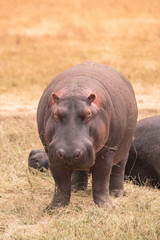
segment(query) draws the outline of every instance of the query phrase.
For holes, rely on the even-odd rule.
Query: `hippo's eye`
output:
[[[54,111],[54,120],[57,122],[63,122],[66,118],[66,113],[64,112],[62,112],[57,109]]]
[[[90,120],[92,117],[92,113],[90,109],[88,109],[84,112],[83,116],[84,120]]]

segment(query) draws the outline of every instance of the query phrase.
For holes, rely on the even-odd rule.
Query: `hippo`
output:
[[[135,181],[133,182],[140,184],[145,184],[149,179],[149,184],[150,186],[154,186],[156,185],[159,189],[160,187],[160,116],[154,116],[152,117],[145,118],[143,119],[138,121],[137,124],[134,137],[134,140],[132,144],[130,149],[129,156],[126,166],[125,173],[130,178]]]
[[[43,171],[48,170],[49,166],[48,165],[48,157],[46,153],[43,149],[39,149],[37,150],[32,150],[29,155],[28,162],[29,169],[30,168],[34,168],[40,171],[41,172],[45,172]]]
[[[44,91],[38,105],[37,114],[38,132],[48,158],[49,167],[55,182],[54,196],[48,208],[54,208],[69,205],[71,194],[71,182],[75,183],[80,180],[82,181],[81,186],[85,187],[87,183],[87,172],[91,171],[92,177],[92,192],[94,203],[100,207],[107,206],[113,206],[109,195],[118,196],[125,196],[124,183],[124,172],[137,120],[137,105],[134,92],[130,82],[123,74],[111,67],[101,64],[93,62],[85,62],[72,67],[56,76],[47,87]]]

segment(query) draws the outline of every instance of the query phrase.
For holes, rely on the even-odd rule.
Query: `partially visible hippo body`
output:
[[[55,190],[53,199],[50,205],[51,208],[68,205],[70,200],[71,192],[71,174],[73,184],[79,184],[77,188],[85,188],[87,184],[87,175],[85,171],[90,171],[92,174],[92,186],[94,202],[99,206],[112,205],[109,197],[109,193],[115,196],[124,196],[124,172],[137,120],[137,106],[133,89],[130,83],[121,73],[114,69],[104,65],[91,62],[87,62],[73,67],[59,74],[48,86],[45,90],[40,100],[37,115],[38,128],[40,137],[49,159],[49,166],[55,182]]]
[[[132,179],[136,180],[137,183],[142,184],[149,180],[149,182],[152,186],[156,185],[160,187],[160,116],[153,116],[155,117],[151,117],[143,119],[139,121],[138,121],[135,132],[135,138],[132,145],[130,149],[129,158],[127,163],[125,173],[126,171],[126,175],[130,176]]]
[[[28,162],[29,167],[35,168],[36,169],[42,172],[46,169],[48,169],[49,168],[48,163],[48,156],[44,150],[43,149],[39,149],[37,150],[32,150],[29,155]]]

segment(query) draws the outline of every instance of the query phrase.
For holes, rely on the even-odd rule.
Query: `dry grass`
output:
[[[135,89],[139,107],[139,118],[156,114],[160,114],[160,40],[160,19],[159,15],[160,9],[159,0],[134,0],[93,0],[85,1],[61,0],[57,1],[48,0],[44,1],[40,0],[14,0],[0,1],[0,93],[0,151],[1,167],[0,186],[1,190],[0,197],[0,239],[7,240],[42,240],[79,239],[144,240],[160,240],[160,213],[159,190],[146,187],[140,187],[134,186],[130,183],[126,183],[127,196],[119,199],[112,198],[116,208],[112,210],[96,208],[93,203],[90,184],[88,190],[83,193],[72,194],[71,204],[67,207],[51,212],[44,210],[52,199],[54,185],[53,180],[49,172],[41,173],[36,172],[32,173],[28,172],[27,159],[30,150],[41,147],[37,132],[35,116],[37,102],[44,88],[52,78],[62,71],[75,64],[85,61],[91,60],[113,66],[123,72],[131,81]]]
[[[54,185],[53,180],[49,172],[41,173],[35,171],[31,173],[28,171],[27,160],[29,150],[36,148],[41,146],[38,137],[35,124],[35,120],[33,116],[24,119],[20,117],[10,118],[1,121],[1,135],[0,139],[1,153],[1,181],[0,186],[1,190],[0,199],[0,223],[1,221],[0,231],[3,239],[8,240],[13,239],[18,240],[47,239],[45,240],[62,239],[111,239],[115,240],[124,239],[140,239],[157,240],[160,235],[159,228],[160,215],[159,210],[160,206],[159,197],[159,191],[148,187],[140,187],[134,186],[130,183],[126,183],[127,196],[119,198],[111,198],[116,208],[112,210],[97,208],[93,203],[91,191],[91,183],[85,192],[80,192],[72,195],[71,203],[68,207],[59,209],[52,212],[44,210],[51,200],[53,193]]]

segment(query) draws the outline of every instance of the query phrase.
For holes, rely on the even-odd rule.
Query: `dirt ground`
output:
[[[20,96],[15,96],[12,94],[4,94],[0,95],[0,117],[3,118],[10,117],[27,116],[31,114],[36,116],[36,112],[38,104],[39,99],[35,100],[35,99],[32,100],[28,98]],[[160,114],[160,90],[154,89],[151,90],[150,93],[145,93],[149,91],[141,88],[140,88],[135,89],[135,91],[137,91],[136,96],[139,113],[139,115],[138,119],[139,119],[150,116]]]
[[[33,100],[25,99],[21,97],[12,95],[12,94],[3,95],[0,95],[0,117],[2,118],[18,116],[23,116],[31,114],[36,114],[37,104],[38,106],[38,100]]]

